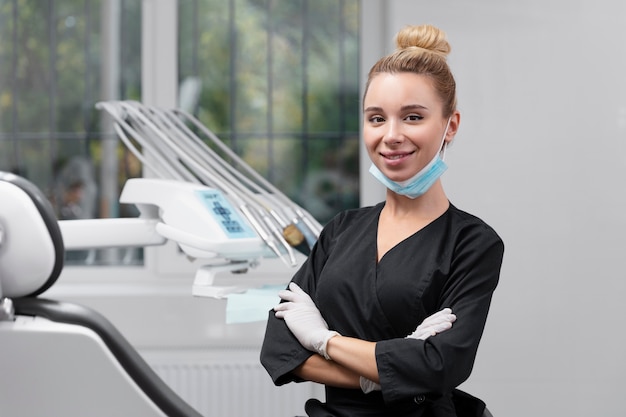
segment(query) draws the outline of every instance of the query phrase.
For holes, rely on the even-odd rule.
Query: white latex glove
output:
[[[281,303],[274,308],[276,317],[284,319],[288,327],[303,347],[317,353],[329,360],[331,360],[326,351],[327,342],[331,338],[339,334],[334,331],[330,331],[320,312],[308,294],[301,289],[297,284],[291,282],[287,290],[283,290],[278,293],[279,297],[286,302]]]
[[[456,319],[456,317],[449,308],[445,308],[440,311],[426,318],[416,329],[411,335],[407,336],[407,338],[411,338],[425,340],[431,336],[434,336],[451,328],[453,323]],[[381,385],[361,376],[360,379],[360,386],[363,392],[366,394],[373,391],[381,391]]]
[[[425,340],[429,337],[445,331],[452,327],[452,323],[456,320],[456,316],[452,312],[450,308],[445,308],[440,311],[426,318],[416,329],[411,335],[407,336],[407,338],[411,338]]]

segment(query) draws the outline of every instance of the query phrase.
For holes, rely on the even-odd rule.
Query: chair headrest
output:
[[[16,175],[0,171],[0,295],[11,298],[39,295],[53,285],[62,271],[64,256],[64,248],[62,236],[53,208],[41,191],[32,183],[25,179]]]

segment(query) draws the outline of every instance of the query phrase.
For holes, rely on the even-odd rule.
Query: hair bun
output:
[[[414,47],[424,49],[443,56],[447,56],[451,50],[450,44],[448,42],[445,32],[434,26],[430,25],[421,25],[419,26],[407,26],[400,30],[396,37],[396,45],[398,49],[406,49]]]

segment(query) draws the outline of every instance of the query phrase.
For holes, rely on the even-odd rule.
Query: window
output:
[[[42,2],[35,0],[7,0],[0,3],[0,75],[0,170],[17,173],[33,182],[47,194],[60,219],[73,219],[124,216],[118,205],[119,190],[125,178],[140,175],[138,167],[131,162],[94,104],[104,98],[138,98],[140,94],[140,45],[140,2],[125,0],[119,2],[60,0]],[[98,263],[100,257],[94,252],[68,252],[68,261]]]
[[[194,114],[253,167],[324,223],[339,209],[358,206],[359,82],[358,55],[358,0],[179,0],[179,51],[180,105]],[[105,115],[94,107],[97,102],[106,99],[141,99],[141,0],[72,0],[6,0],[0,3],[0,100],[0,170],[18,173],[38,185],[49,197],[60,219],[134,216],[133,208],[118,205],[119,191],[127,178],[141,176],[141,166],[117,139]],[[93,251],[68,253],[68,261],[78,264],[143,263],[141,253],[114,255]]]

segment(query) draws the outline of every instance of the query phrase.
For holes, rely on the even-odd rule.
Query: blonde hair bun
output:
[[[429,25],[420,25],[418,26],[407,26],[400,30],[396,36],[396,45],[398,49],[421,48],[445,57],[451,52],[451,47],[447,40],[446,33],[435,26]]]

